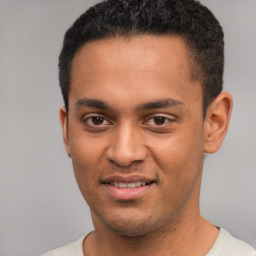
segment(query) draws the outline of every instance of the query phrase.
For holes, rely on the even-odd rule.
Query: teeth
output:
[[[119,187],[119,183],[118,182],[114,182],[114,183],[110,185],[114,185],[115,187]]]
[[[126,183],[119,183],[119,187],[122,188],[126,188]]]
[[[124,183],[115,182],[110,184],[118,188],[134,188],[142,186],[145,186],[146,184],[146,182],[140,182]]]
[[[146,184],[146,182],[136,182],[135,185],[136,183],[136,187],[143,186],[147,185]]]
[[[135,188],[135,185],[137,184],[133,183],[127,183],[127,188]]]

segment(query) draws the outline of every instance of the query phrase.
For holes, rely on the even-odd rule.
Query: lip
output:
[[[140,182],[138,181],[149,183],[154,182],[155,180],[150,178],[144,177],[146,176],[136,175],[124,176],[118,175],[114,175],[112,176],[108,176],[110,177],[103,178],[101,182],[104,183],[109,183],[116,182],[125,183]]]
[[[114,199],[118,201],[130,201],[137,200],[141,198],[150,191],[155,184],[155,180],[153,179],[138,175],[126,176],[114,175],[116,176],[110,176],[103,179],[102,180],[102,184],[106,190],[109,195]],[[144,182],[148,184],[143,186],[132,188],[119,188],[112,185],[110,184],[115,182],[123,183]]]

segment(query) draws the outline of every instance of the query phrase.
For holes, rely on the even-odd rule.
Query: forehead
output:
[[[77,68],[86,65],[92,68],[96,67],[96,71],[116,71],[122,71],[122,68],[138,69],[146,71],[154,69],[155,72],[162,71],[170,72],[176,68],[180,68],[184,75],[189,69],[189,61],[187,48],[186,44],[182,38],[177,36],[165,36],[143,35],[138,36],[127,37],[118,37],[99,40],[86,43],[80,48],[73,59],[72,74],[77,70]],[[87,70],[83,70],[84,73]]]
[[[198,86],[199,82],[191,81],[189,57],[186,44],[182,38],[177,36],[160,36],[145,35],[141,36],[135,36],[128,38],[119,37],[99,40],[87,43],[77,52],[73,60],[71,72],[71,82],[70,101],[77,99],[83,95],[87,97],[102,98],[103,96],[102,92],[104,91],[104,98],[108,95],[112,97],[116,93],[125,94],[133,89],[138,94],[129,96],[132,97],[140,95],[140,99],[144,98],[146,101],[151,100],[152,96],[161,97],[168,92],[170,92],[170,97],[175,97],[179,100],[185,100],[181,97],[189,98],[192,92],[201,98],[201,86]]]

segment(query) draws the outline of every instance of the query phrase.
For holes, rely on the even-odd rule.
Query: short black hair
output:
[[[72,61],[76,53],[86,42],[119,36],[126,37],[131,37],[137,35],[176,35],[182,37],[187,45],[190,59],[191,73],[191,78],[201,82],[203,90],[203,110],[204,116],[208,106],[218,95],[222,91],[223,85],[224,53],[224,34],[221,26],[210,10],[204,6],[199,1],[193,0],[107,0],[101,2],[90,8],[76,20],[72,26],[67,31],[65,35],[62,49],[59,58],[59,79],[66,109],[68,113],[68,96],[70,89],[70,77],[72,65]]]

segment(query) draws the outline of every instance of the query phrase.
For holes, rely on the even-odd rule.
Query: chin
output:
[[[147,235],[149,233],[160,228],[161,228],[162,221],[157,218],[153,218],[154,214],[145,214],[145,211],[142,215],[141,212],[136,212],[136,215],[134,212],[130,212],[125,214],[113,214],[113,211],[111,215],[112,216],[103,216],[106,218],[101,218],[103,217],[98,215],[99,218],[97,218],[100,222],[102,224],[110,231],[116,234],[126,236],[130,236],[130,237]]]
[[[146,222],[141,223],[143,222],[138,223],[133,221],[119,221],[117,220],[111,223],[105,223],[105,224],[109,230],[110,230],[114,233],[120,235],[133,237],[134,236],[142,236],[147,234],[151,232],[153,228],[152,227],[151,225]]]

